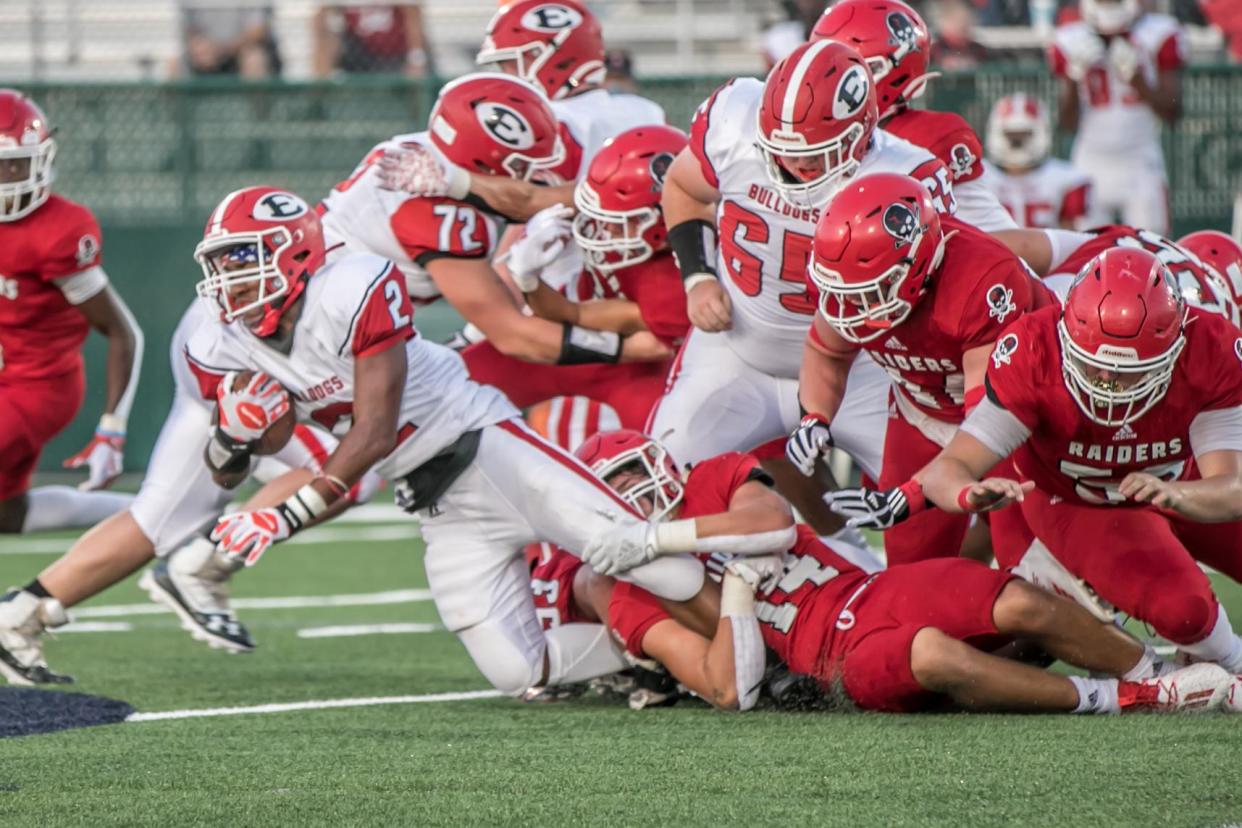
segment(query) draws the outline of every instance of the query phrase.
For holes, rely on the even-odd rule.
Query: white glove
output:
[[[754,591],[767,592],[784,573],[784,555],[766,555],[754,557],[735,558],[728,561],[725,565],[726,572],[736,576]]]
[[[1070,42],[1064,45],[1063,50],[1067,60],[1066,75],[1075,82],[1082,82],[1090,68],[1104,61],[1106,56],[1104,44],[1101,38],[1092,32],[1083,30],[1081,34]]]
[[[523,293],[530,293],[538,288],[542,271],[556,260],[564,249],[572,236],[571,218],[574,213],[574,209],[563,205],[553,205],[537,213],[527,222],[524,235],[509,250],[507,264],[514,281]]]
[[[833,443],[828,422],[823,416],[816,414],[807,414],[789,438],[786,445],[786,455],[790,462],[804,475],[809,477],[813,475],[816,461],[832,447]]]
[[[581,560],[592,567],[596,573],[609,576],[624,572],[651,561],[657,554],[655,524],[637,521],[628,521],[592,538],[580,555]]]
[[[447,197],[458,200],[464,199],[470,192],[470,176],[467,171],[447,162],[442,162],[428,149],[418,144],[409,143],[385,149],[377,164],[379,185],[384,189],[424,197]]]
[[[245,566],[253,566],[269,547],[275,543],[288,538],[292,533],[290,526],[274,507],[255,511],[233,513],[222,516],[210,535],[210,540],[215,541],[217,550],[230,559],[244,558]]]
[[[288,392],[275,380],[264,372],[256,372],[248,383],[239,390],[233,390],[239,373],[230,370],[217,387],[217,397],[220,431],[228,437],[240,443],[249,444],[259,440],[272,425],[289,411],[291,402]]]
[[[1139,52],[1125,36],[1117,36],[1112,39],[1108,52],[1108,59],[1117,75],[1127,83],[1133,80],[1139,71],[1140,61]]]
[[[63,462],[64,468],[79,468],[86,465],[88,469],[88,479],[78,485],[79,490],[90,491],[104,489],[121,474],[123,467],[123,451],[125,440],[125,430],[114,427],[108,428],[102,420],[100,425],[90,442],[80,451]]]

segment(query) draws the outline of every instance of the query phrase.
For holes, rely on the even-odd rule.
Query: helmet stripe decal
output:
[[[230,204],[244,190],[235,190],[226,196],[221,202],[211,217],[212,225],[208,235],[214,235],[222,232],[221,224]]]
[[[795,65],[791,74],[782,104],[781,119],[786,129],[791,129],[798,95],[807,72],[819,53],[836,42],[828,39],[814,42],[802,55]]]

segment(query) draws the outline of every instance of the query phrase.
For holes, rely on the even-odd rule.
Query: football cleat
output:
[[[1217,664],[1202,663],[1171,672],[1163,676],[1134,682],[1118,681],[1118,700],[1121,712],[1205,712],[1222,708],[1236,679]]]
[[[1225,699],[1222,705],[1223,710],[1228,713],[1242,713],[1242,675],[1233,675],[1231,679]]]
[[[43,656],[41,635],[45,630],[66,624],[69,619],[60,602],[52,598],[41,599],[29,592],[11,587],[0,599],[0,673],[10,684],[24,686],[39,684],[66,684],[74,682],[72,676],[55,672],[49,669]]]
[[[579,697],[585,693],[588,685],[580,683],[527,688],[520,697],[523,702],[537,704],[552,703],[570,700]]]
[[[227,581],[243,563],[226,559],[216,552],[214,545],[204,539],[199,539],[178,549],[144,573],[138,583],[155,602],[166,606],[178,615],[182,627],[196,640],[206,643],[211,647],[237,653],[252,652],[256,646],[245,626],[238,621],[229,604]]]

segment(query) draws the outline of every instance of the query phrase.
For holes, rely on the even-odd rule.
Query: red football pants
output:
[[[650,410],[663,393],[669,362],[640,362],[611,365],[592,365],[564,366],[529,363],[503,354],[489,342],[481,342],[463,349],[462,355],[472,379],[478,382],[492,385],[503,391],[516,406],[523,408],[554,397],[580,395],[608,404],[617,412],[623,427],[642,431]]]
[[[1151,625],[1159,635],[1177,644],[1194,644],[1208,635],[1217,621],[1218,603],[1207,577],[1197,565],[1198,559],[1238,580],[1242,570],[1242,523],[1196,524],[1168,516],[1153,508],[1125,508],[1086,505],[1064,501],[1053,503],[1047,494],[1037,489],[1026,494],[1021,510],[1031,530],[1069,571],[1088,582],[1100,596],[1124,612]]]
[[[7,381],[0,375],[0,500],[8,500],[26,492],[44,446],[73,420],[81,406],[85,391],[84,372],[80,369],[61,376],[38,380]]]

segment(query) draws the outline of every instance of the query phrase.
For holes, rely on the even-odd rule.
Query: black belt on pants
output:
[[[476,456],[481,434],[481,430],[473,430],[464,433],[448,447],[400,479],[395,488],[395,503],[406,512],[413,513],[432,506],[472,463]]]

